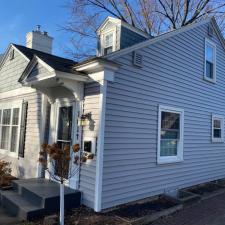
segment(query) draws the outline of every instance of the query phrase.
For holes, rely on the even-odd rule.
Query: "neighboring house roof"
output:
[[[172,31],[164,33],[154,38],[149,39],[139,43],[123,49],[116,51],[102,57],[112,60],[116,58],[125,54],[127,54],[142,48],[146,47],[159,41],[161,41],[165,39],[179,34],[195,28],[204,24],[211,23],[224,49],[225,49],[225,41],[221,32],[214,17],[210,18],[208,18],[205,20],[188,25]]]
[[[49,54],[36,50],[28,48],[27,47],[15,44],[12,45],[14,46],[21,52],[30,60],[32,60],[34,56],[36,56],[42,60],[51,67],[56,70],[69,73],[73,73],[74,72],[73,69],[74,65],[78,63],[75,61],[57,56]]]

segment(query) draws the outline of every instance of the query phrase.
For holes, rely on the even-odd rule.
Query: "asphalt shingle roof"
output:
[[[73,69],[73,68],[77,63],[75,61],[57,56],[39,51],[37,50],[31,49],[21,45],[13,44],[16,48],[24,54],[28,59],[32,60],[34,56],[36,56],[43,60],[46,63],[51,67],[56,70],[64,72],[72,73],[76,73],[75,72]]]

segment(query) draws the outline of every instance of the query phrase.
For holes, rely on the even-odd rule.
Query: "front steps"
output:
[[[39,178],[37,179],[28,179],[16,180],[12,182],[13,186],[12,190],[9,190],[0,192],[0,198],[1,206],[6,209],[6,211],[12,215],[12,216],[16,216],[24,220],[31,220],[40,216],[52,213],[59,212],[60,195],[59,197],[60,189],[59,184],[55,182],[46,180],[46,179]],[[81,192],[65,187],[65,209],[74,208],[80,206]]]

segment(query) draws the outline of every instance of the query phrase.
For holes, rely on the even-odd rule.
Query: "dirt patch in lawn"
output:
[[[79,208],[67,211],[65,217],[65,224],[68,225],[130,225],[132,221],[143,218],[149,215],[154,215],[154,213],[160,212],[164,210],[168,209],[177,205],[178,204],[165,197],[160,197],[156,199],[151,199],[151,198],[143,200],[128,204],[123,205],[112,210],[107,212],[97,213],[93,210],[87,207],[83,206],[79,207]],[[33,221],[34,225],[43,225],[43,218],[38,220]]]
[[[120,224],[121,225],[125,225],[126,223],[119,218],[109,214],[110,213],[95,213],[93,210],[83,206],[77,209],[72,210],[69,212],[68,212],[65,220],[65,224],[72,225],[116,225]]]
[[[134,219],[146,216],[146,215],[150,215],[156,212],[162,211],[175,206],[178,205],[172,201],[171,201],[164,197],[159,197],[158,199],[151,201],[147,201],[143,202],[141,201],[134,204],[129,204],[122,206],[119,208],[109,213],[112,215],[113,215],[128,219]]]

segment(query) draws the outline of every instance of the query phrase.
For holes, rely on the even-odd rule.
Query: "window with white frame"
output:
[[[212,142],[223,142],[224,140],[224,118],[221,116],[216,115],[212,115]]]
[[[113,52],[114,48],[114,33],[113,31],[111,32],[106,33],[102,36],[104,37],[103,41],[104,51],[104,55],[108,54],[112,52]]]
[[[158,130],[158,155],[157,159],[158,163],[167,163],[178,162],[183,160],[183,137],[184,115],[184,111],[181,109],[176,108],[172,107],[163,106],[159,106]]]
[[[21,103],[14,103],[10,104],[0,104],[0,150],[5,152],[8,153],[14,153],[18,152],[19,142],[19,133],[20,123],[21,107]]]
[[[206,39],[205,42],[205,69],[204,78],[209,81],[215,82],[216,80],[216,45],[212,42]]]

